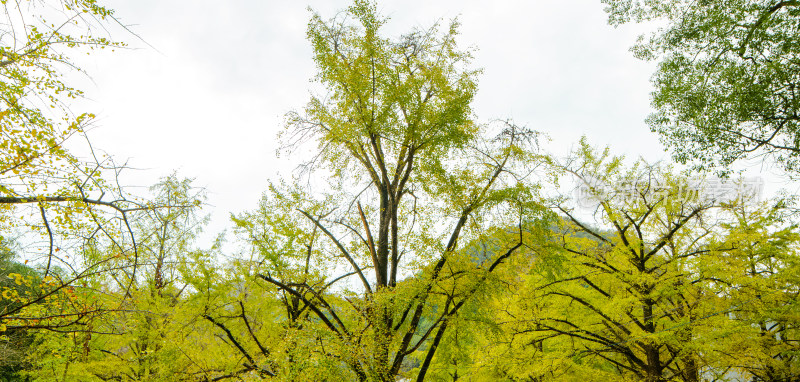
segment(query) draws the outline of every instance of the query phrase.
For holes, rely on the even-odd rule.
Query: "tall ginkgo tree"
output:
[[[312,97],[305,110],[289,113],[282,138],[288,149],[316,145],[316,152],[296,182],[272,186],[257,211],[237,216],[234,221],[255,252],[252,274],[286,304],[286,321],[301,320],[292,326],[312,353],[346,366],[355,380],[393,381],[400,373],[423,380],[452,318],[506,260],[523,252],[542,213],[533,172],[539,161],[536,151],[538,134],[509,122],[476,123],[470,106],[476,91],[478,70],[470,68],[471,53],[457,45],[457,21],[391,38],[380,35],[387,19],[378,14],[374,2],[357,1],[329,21],[314,13],[307,29],[317,67],[316,79],[326,93]],[[408,356],[419,351],[419,367],[413,370]]]

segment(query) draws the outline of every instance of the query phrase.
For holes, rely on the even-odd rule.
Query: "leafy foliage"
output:
[[[76,287],[85,287],[91,277],[124,266],[136,270],[137,251],[128,218],[130,213],[145,208],[142,204],[128,199],[123,191],[106,177],[118,175],[117,168],[109,158],[96,156],[90,145],[92,161],[81,159],[67,148],[67,139],[80,136],[93,117],[88,113],[77,113],[70,109],[70,101],[83,94],[64,81],[64,74],[77,69],[71,61],[75,54],[122,46],[106,37],[103,25],[112,19],[112,12],[91,0],[46,2],[30,1],[2,2],[4,20],[0,29],[0,148],[0,228],[6,235],[19,237],[18,242],[25,243],[21,256],[42,272],[35,277],[12,273],[16,283],[30,287],[24,294],[4,286],[1,292],[7,308],[0,312],[0,321],[4,328],[45,328],[62,330],[100,312],[93,301],[78,302]],[[94,246],[112,242],[116,249],[99,258]]]
[[[208,249],[196,244],[207,220],[199,212],[206,195],[174,174],[158,181],[147,198],[130,198],[113,178],[122,170],[106,158],[82,159],[66,147],[67,138],[81,136],[91,114],[73,115],[68,100],[81,94],[61,81],[72,52],[121,45],[94,33],[114,16],[92,0],[62,2],[2,2],[8,19],[0,36],[0,227],[17,241],[0,239],[0,379],[39,381],[243,381],[398,380],[553,381],[608,380],[633,381],[790,381],[800,376],[798,337],[798,232],[785,203],[701,199],[687,190],[687,177],[666,166],[627,162],[583,142],[566,161],[539,154],[539,133],[505,120],[479,124],[471,109],[480,70],[471,68],[472,50],[458,47],[458,22],[442,23],[392,39],[381,35],[387,20],[372,1],[358,0],[331,20],[313,12],[308,29],[322,95],[313,95],[304,110],[288,113],[281,142],[289,153],[314,144],[316,152],[294,180],[272,183],[254,210],[233,215],[235,253],[221,237]],[[795,3],[607,1],[613,23],[666,17],[673,24],[635,48],[640,57],[662,59],[651,125],[674,141],[692,137],[694,143],[678,151],[679,160],[701,149],[700,164],[726,164],[754,149],[776,154],[789,169],[796,165],[791,98]],[[597,205],[590,225],[563,194],[549,200],[540,196],[541,183],[568,177],[578,178]],[[11,10],[35,15],[18,19]],[[609,193],[601,185],[619,186]]]
[[[359,380],[392,380],[406,369],[406,356],[427,347],[416,376],[422,381],[449,324],[496,268],[521,250],[531,235],[522,230],[541,216],[535,185],[525,179],[540,158],[535,153],[536,133],[507,122],[484,126],[473,121],[470,106],[476,87],[477,71],[469,69],[470,52],[458,49],[456,21],[440,33],[438,26],[391,39],[380,36],[380,28],[385,22],[372,2],[359,1],[330,21],[313,14],[308,31],[318,69],[317,79],[328,92],[325,97],[313,97],[304,112],[288,113],[284,140],[289,148],[310,141],[317,144],[319,153],[304,169],[329,179],[326,193],[313,193],[297,185],[273,185],[258,211],[234,219],[243,236],[251,243],[257,264],[252,273],[278,290],[291,322],[304,318],[291,326],[302,327],[301,334],[349,367]],[[484,242],[483,248],[464,244]],[[495,237],[493,245],[486,245],[489,237]],[[343,283],[337,294],[334,283]]]
[[[779,381],[794,378],[797,366],[793,341],[797,310],[787,299],[793,299],[798,285],[779,281],[793,279],[798,239],[794,226],[783,223],[784,209],[741,199],[728,203],[700,199],[686,188],[687,179],[665,169],[639,162],[626,170],[621,158],[610,157],[606,151],[599,153],[583,142],[581,150],[561,168],[586,184],[599,203],[596,215],[601,230],[578,219],[573,208],[559,202],[555,207],[563,213],[543,254],[565,258],[564,268],[552,273],[534,265],[518,284],[520,288],[498,296],[494,306],[503,330],[490,345],[488,354],[502,354],[502,361],[488,363],[490,376],[525,380],[579,380],[603,375],[616,380],[675,381],[728,380],[735,375],[749,375],[760,381]],[[597,184],[629,185],[618,193],[605,193]]]
[[[714,167],[723,173],[733,161],[754,154],[771,154],[789,171],[797,170],[800,156],[797,89],[800,70],[798,59],[800,48],[797,31],[800,13],[800,3],[795,1],[763,0],[717,1],[650,1],[604,0],[612,26],[632,21],[661,20],[667,24],[648,39],[643,39],[632,49],[639,58],[658,61],[658,69],[654,76],[653,106],[657,111],[647,119],[650,125],[674,151],[675,158],[682,163],[692,162],[698,168]]]

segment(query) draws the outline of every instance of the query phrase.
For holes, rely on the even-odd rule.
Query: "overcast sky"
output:
[[[94,81],[85,88],[99,120],[90,134],[94,145],[142,170],[126,175],[131,184],[149,184],[175,170],[208,190],[215,231],[226,225],[227,214],[254,208],[269,179],[290,175],[291,169],[275,159],[276,138],[286,111],[302,108],[308,100],[314,68],[311,49],[305,37],[309,6],[327,17],[348,6],[349,1],[230,1],[117,0],[105,2],[116,11],[116,16],[147,43],[128,35],[117,35],[135,49],[97,54],[82,64]],[[427,27],[437,20],[458,17],[462,25],[460,43],[477,47],[475,65],[484,69],[474,107],[479,119],[511,118],[516,122],[544,132],[554,138],[545,149],[564,154],[584,134],[594,146],[611,145],[613,152],[651,160],[668,159],[656,137],[643,122],[649,111],[650,76],[655,66],[634,59],[628,49],[643,28],[635,26],[609,27],[600,0],[465,1],[381,1],[381,12],[392,18],[385,32],[395,36],[416,27]]]

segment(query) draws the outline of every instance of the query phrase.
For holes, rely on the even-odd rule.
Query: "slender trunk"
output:
[[[399,259],[398,227],[398,218],[397,213],[394,213],[391,218],[391,265],[389,283],[389,287],[396,287],[397,271]],[[399,200],[395,200],[393,210],[397,212],[397,207],[399,203]]]
[[[660,359],[660,355],[658,350],[655,346],[651,345],[647,345],[644,347],[646,356],[647,363],[646,372],[646,382],[660,382],[664,381],[662,374],[663,370],[662,369]]]
[[[659,347],[651,343],[642,346],[645,353],[647,365],[646,370],[646,382],[659,382],[663,381],[663,366],[661,362]],[[650,334],[655,333],[655,326],[653,314],[653,309],[654,303],[650,298],[645,298],[643,302],[642,310],[645,327],[645,331]],[[649,287],[645,290],[649,293]]]
[[[442,323],[437,332],[433,342],[427,352],[426,357],[421,367],[417,378],[417,382],[424,382],[426,374],[440,342],[447,328],[448,321],[445,319]]]
[[[376,291],[387,285],[389,245],[389,230],[391,218],[394,211],[389,200],[389,193],[385,185],[379,185],[380,189],[380,199],[379,228],[377,248],[377,262],[375,270],[376,276]]]
[[[683,378],[684,382],[700,382],[699,374],[696,360],[693,357],[689,356],[684,359],[683,374]]]
[[[374,353],[374,366],[379,382],[395,380],[391,374],[391,367],[389,357],[389,347],[391,343],[392,336],[389,321],[389,317],[390,313],[388,307],[384,306],[377,307],[375,328]]]

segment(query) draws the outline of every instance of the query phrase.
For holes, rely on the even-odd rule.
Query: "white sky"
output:
[[[346,0],[305,2],[238,0],[227,1],[115,0],[105,2],[116,11],[117,18],[144,39],[152,48],[130,35],[117,35],[136,49],[97,54],[80,63],[95,81],[84,88],[100,121],[90,135],[94,145],[142,170],[127,175],[130,184],[149,184],[176,169],[181,176],[196,178],[196,184],[208,189],[213,221],[211,231],[225,228],[228,214],[254,208],[269,179],[290,174],[292,169],[276,159],[276,134],[282,127],[282,116],[289,110],[302,108],[308,100],[314,68],[311,50],[305,36],[310,6],[327,17],[351,4]],[[475,65],[484,69],[474,107],[479,119],[508,118],[548,134],[554,139],[545,149],[564,154],[584,134],[596,146],[610,145],[615,153],[655,160],[669,158],[643,121],[649,111],[650,76],[655,65],[634,59],[628,49],[643,28],[631,25],[616,29],[609,26],[599,0],[476,1],[381,1],[382,13],[392,18],[385,31],[395,36],[416,26],[425,28],[440,18],[448,19],[458,16],[462,26],[460,44],[477,46]]]

